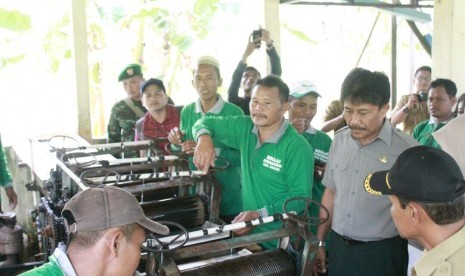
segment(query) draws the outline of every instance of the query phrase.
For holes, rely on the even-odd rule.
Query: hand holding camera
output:
[[[254,43],[256,49],[259,49],[261,45],[262,33],[262,29],[260,28],[258,29],[253,31],[251,35],[250,36],[250,41]]]
[[[260,27],[259,28],[259,29],[253,31],[251,35],[250,36],[250,42],[253,42],[255,45],[256,49],[259,49],[261,45],[262,40],[263,41],[266,43],[267,47],[271,47],[273,42],[273,40],[271,39],[269,31]]]
[[[411,109],[417,106],[419,102],[426,102],[428,98],[428,93],[424,91],[421,91],[417,94],[413,94],[409,95],[407,106],[408,109]]]
[[[428,93],[424,91],[421,91],[417,94],[416,95],[417,97],[419,102],[426,102],[428,99]]]

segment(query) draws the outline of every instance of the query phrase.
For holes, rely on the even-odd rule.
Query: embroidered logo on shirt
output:
[[[314,152],[314,159],[321,160],[319,161],[327,162],[328,160],[329,153],[319,149],[315,149]]]
[[[380,157],[379,161],[383,163],[384,164],[385,164],[389,161],[388,160],[386,156],[381,156],[383,157]]]
[[[263,165],[264,167],[272,169],[278,172],[282,169],[281,160],[276,158],[269,155],[267,155],[267,156],[263,161]]]

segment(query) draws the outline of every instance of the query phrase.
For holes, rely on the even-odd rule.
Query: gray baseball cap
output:
[[[146,217],[142,209],[134,195],[123,189],[111,186],[105,186],[96,188],[90,188],[80,192],[71,198],[65,205],[62,214],[66,222],[69,233],[98,231],[110,228],[136,223],[149,231],[165,235],[169,234],[169,228]]]

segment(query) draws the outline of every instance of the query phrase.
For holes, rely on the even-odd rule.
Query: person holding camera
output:
[[[228,91],[228,101],[240,107],[244,111],[245,115],[250,115],[249,106],[252,89],[261,76],[258,70],[251,66],[247,66],[247,59],[255,50],[261,48],[261,41],[265,42],[266,47],[266,51],[270,59],[271,69],[271,74],[281,76],[282,72],[280,58],[273,44],[273,41],[268,30],[262,28],[253,31],[249,38],[245,51],[234,72],[232,78]],[[244,97],[239,97],[239,90],[242,86],[244,93]]]
[[[392,113],[391,122],[395,127],[398,124],[403,123],[403,131],[406,133],[411,135],[413,130],[417,124],[429,118],[427,103],[428,96],[427,92],[431,83],[431,67],[427,66],[422,66],[416,69],[414,83],[415,89],[412,94],[402,96],[400,100],[395,107]]]
[[[454,116],[453,108],[457,101],[456,95],[457,91],[457,88],[454,82],[448,79],[436,79],[431,83],[431,87],[429,91],[428,105],[430,114],[430,118],[418,124],[414,129],[413,136],[420,144],[431,147],[440,148],[440,146],[433,136],[432,133],[440,129],[456,116]]]

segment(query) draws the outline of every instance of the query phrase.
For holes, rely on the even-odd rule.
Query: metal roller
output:
[[[207,215],[206,204],[202,198],[198,196],[193,196],[191,197],[183,197],[153,202],[141,203],[141,206],[146,216],[156,221],[169,221],[176,222],[188,228],[204,225]]]
[[[194,276],[223,275],[221,276],[246,275],[281,276],[295,275],[296,271],[294,265],[292,256],[287,253],[282,249],[275,249],[233,259],[183,271],[180,275],[185,276]]]

